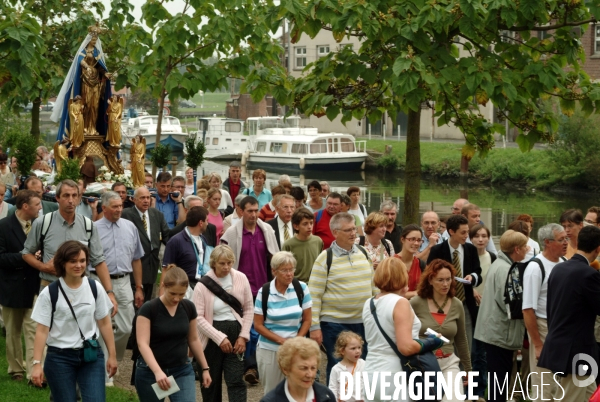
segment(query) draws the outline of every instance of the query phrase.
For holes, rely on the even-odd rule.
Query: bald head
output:
[[[467,199],[459,198],[454,203],[452,209],[452,213],[453,215],[457,215],[461,214],[462,208],[468,204],[469,204],[469,201]]]
[[[146,212],[150,206],[150,192],[146,187],[142,186],[137,188],[134,193],[134,203],[138,210],[142,212]]]
[[[437,213],[433,211],[428,211],[423,214],[421,221],[421,226],[427,240],[433,233],[437,233],[439,226],[440,222],[439,217]]]

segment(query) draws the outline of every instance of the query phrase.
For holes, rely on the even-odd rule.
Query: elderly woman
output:
[[[229,207],[233,208],[233,203],[230,194],[225,190],[221,188],[222,184],[221,176],[214,172],[208,175],[207,179],[211,187],[220,190],[221,194],[221,198],[220,203],[218,207],[219,210],[224,211]],[[208,188],[207,191],[211,191]]]
[[[265,188],[266,172],[262,169],[258,169],[253,172],[252,176],[253,182],[253,186],[250,187],[243,190],[243,195],[249,195],[253,197],[258,200],[259,206],[259,210],[265,205],[272,200],[272,196],[271,191]]]
[[[206,358],[210,365],[210,375],[213,381],[209,387],[201,390],[203,401],[222,402],[222,379],[224,373],[227,386],[229,400],[236,401],[245,401],[247,396],[246,385],[243,380],[244,364],[243,358],[246,347],[246,343],[250,338],[250,329],[252,322],[252,313],[253,301],[250,286],[247,278],[243,273],[232,269],[235,258],[234,254],[230,247],[225,245],[218,245],[211,254],[209,263],[211,270],[199,281],[194,290],[193,299],[198,314],[197,325]]]
[[[260,402],[277,402],[293,400],[297,401],[328,402],[336,402],[336,397],[330,389],[325,386],[314,381],[321,361],[321,353],[318,345],[315,341],[301,337],[294,337],[286,341],[279,349],[277,353],[277,360],[280,368],[286,378],[285,380],[280,382],[276,387],[263,397]]]
[[[448,373],[452,373],[452,378],[456,377],[460,371],[459,364],[460,362],[466,372],[471,371],[471,361],[465,326],[465,316],[463,304],[455,295],[455,269],[450,263],[440,259],[435,259],[426,268],[421,278],[416,296],[411,299],[410,303],[417,317],[421,321],[420,338],[427,338],[425,331],[428,327],[441,334],[450,341],[435,353],[443,375],[446,379]],[[454,396],[446,394],[442,401],[455,401]],[[453,353],[456,349],[458,357]]]
[[[313,212],[313,213],[324,209],[326,204],[325,199],[321,196],[322,189],[321,185],[318,181],[314,180],[307,184],[307,189],[309,196],[309,198],[306,203],[306,207]]]
[[[355,242],[365,248],[369,255],[373,263],[373,268],[376,269],[379,264],[385,259],[394,256],[395,252],[392,244],[389,240],[385,239],[387,218],[382,212],[374,212],[369,214],[364,223],[365,226],[364,231],[366,236],[360,236],[356,238]]]
[[[409,301],[404,296],[407,288],[408,280],[406,268],[400,259],[390,258],[383,261],[375,272],[373,280],[375,285],[381,292],[373,298],[366,301],[363,308],[362,314],[365,330],[365,341],[369,344],[369,349],[364,370],[368,375],[369,381],[373,380],[375,373],[386,372],[396,373],[404,370],[397,355],[398,351],[405,356],[425,353],[440,348],[443,342],[438,338],[433,338],[418,340],[421,327],[421,323],[413,311]],[[381,388],[382,382],[377,379],[373,401],[389,400],[393,387],[386,390]],[[381,327],[388,337],[395,343],[394,348],[388,343],[378,326],[371,311],[371,303],[373,303]]]
[[[419,250],[422,240],[423,233],[420,227],[414,224],[409,224],[401,231],[400,240],[402,247],[401,251],[394,257],[401,259],[408,270],[408,290],[404,296],[409,300],[417,294],[417,288],[421,279],[421,275],[425,267],[425,262],[414,256]]]
[[[256,299],[254,313],[254,328],[260,334],[256,354],[259,376],[263,381],[263,386],[265,395],[285,378],[277,363],[276,354],[281,345],[288,339],[298,336],[305,337],[310,328],[312,317],[311,312],[312,302],[307,284],[294,279],[296,260],[291,252],[281,251],[272,256],[271,266],[274,279],[259,290]]]
[[[522,347],[525,329],[523,319],[509,319],[504,298],[505,286],[510,268],[514,262],[522,261],[527,253],[528,249],[526,236],[513,230],[507,230],[500,239],[500,251],[497,258],[491,266],[486,280],[485,291],[481,301],[474,338],[484,343],[487,356],[487,368],[490,379],[496,376],[501,382],[506,378],[510,378],[512,367],[513,352]],[[507,388],[495,388],[488,389],[488,401],[507,401]]]

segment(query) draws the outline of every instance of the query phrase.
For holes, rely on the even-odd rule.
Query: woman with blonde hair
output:
[[[297,401],[330,402],[336,402],[336,397],[330,389],[323,385],[315,381],[321,360],[321,353],[318,344],[314,341],[310,339],[302,337],[295,337],[289,339],[279,347],[277,354],[277,360],[280,368],[286,378],[260,400],[260,402],[277,402],[293,400]]]
[[[184,299],[188,286],[188,276],[183,269],[171,264],[161,273],[165,290],[163,295],[146,303],[140,308],[136,323],[136,337],[140,355],[136,361],[135,384],[140,401],[159,401],[152,387],[156,382],[161,390],[168,390],[172,385],[168,378],[172,375],[180,390],[168,397],[172,402],[192,402],[196,400],[195,374],[188,356],[188,348],[192,352],[202,371],[202,387],[208,387],[211,383],[209,369],[195,325],[197,316],[196,309],[191,301]]]
[[[198,315],[197,328],[203,348],[207,358],[210,362],[210,375],[214,380],[210,386],[201,389],[203,401],[222,402],[222,382],[223,374],[227,385],[228,398],[232,401],[246,401],[247,395],[247,389],[243,379],[244,369],[244,363],[243,358],[247,342],[250,338],[250,329],[253,317],[253,300],[250,285],[246,276],[237,270],[232,269],[235,259],[232,249],[226,245],[219,245],[211,253],[209,262],[211,270],[199,281],[194,290],[193,299]]]
[[[221,190],[216,188],[211,188],[208,192],[206,201],[208,212],[207,218],[207,222],[214,225],[216,228],[217,244],[219,244],[221,236],[223,233],[223,224],[224,216],[223,212],[219,210],[219,206],[221,202],[222,196]]]
[[[185,183],[184,198],[190,195],[194,194],[194,187],[193,168],[189,167],[188,167],[185,172],[185,176],[186,180]]]
[[[220,203],[218,207],[219,210],[224,211],[229,207],[233,208],[233,202],[229,193],[229,192],[221,188],[222,184],[222,180],[220,174],[213,172],[206,176],[206,179],[212,188],[219,189],[221,193],[221,199]],[[209,191],[211,189],[206,189]]]
[[[365,248],[372,260],[374,270],[385,259],[394,256],[395,252],[392,244],[389,240],[385,239],[387,218],[382,212],[373,212],[368,215],[364,223],[364,228],[365,236],[358,236],[355,241],[356,243]]]

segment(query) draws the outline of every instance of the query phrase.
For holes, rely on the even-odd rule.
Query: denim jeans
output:
[[[196,393],[195,376],[190,359],[188,359],[188,363],[184,365],[167,369],[162,369],[167,377],[173,376],[180,390],[168,397],[171,402],[196,402]],[[140,402],[151,402],[164,401],[164,399],[158,399],[151,385],[157,382],[154,374],[141,356],[136,363],[135,386]]]
[[[51,390],[52,395],[56,401],[67,402],[76,402],[76,384],[78,384],[81,392],[82,399],[87,402],[106,402],[104,377],[105,365],[104,355],[101,348],[97,348],[97,352],[98,356],[96,362],[83,362],[83,349],[61,349],[50,346],[48,347],[44,366],[44,373]]]
[[[250,339],[246,345],[246,349],[244,357],[245,363],[244,372],[250,369],[257,369],[256,356],[256,351],[259,335],[254,328],[254,324],[252,324],[250,331]],[[258,376],[258,369],[257,374]]]
[[[351,331],[360,335],[363,340],[365,339],[364,325],[362,323],[356,324],[346,324],[327,322],[320,321],[323,340],[323,344],[327,352],[327,359],[326,384],[329,384],[330,373],[334,365],[338,363],[341,360],[334,357],[335,345],[338,335],[343,331]],[[367,354],[367,344],[365,340],[362,352],[362,358],[365,359]]]
[[[479,372],[479,376],[475,379],[478,383],[474,390],[474,395],[478,396],[483,397],[487,388],[487,359],[486,355],[485,344],[477,339],[473,339],[473,346],[471,354],[472,367],[474,372]]]

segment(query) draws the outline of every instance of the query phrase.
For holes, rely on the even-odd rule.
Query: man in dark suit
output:
[[[462,300],[465,307],[465,328],[467,333],[468,343],[471,348],[475,324],[477,319],[477,307],[473,293],[473,288],[477,286],[481,283],[481,270],[479,258],[477,250],[475,246],[466,242],[469,236],[469,230],[468,221],[466,217],[462,215],[452,215],[448,220],[446,224],[449,238],[442,243],[435,246],[431,249],[427,262],[428,264],[435,259],[441,259],[447,261],[455,267],[455,273],[457,277],[461,277],[470,282],[470,285],[457,282],[456,291],[456,297]]]
[[[203,236],[205,240],[207,245],[212,247],[216,247],[217,243],[216,226],[210,223],[206,222],[206,227],[203,232]],[[184,208],[186,214],[193,207],[203,207],[203,200],[199,197],[194,195],[190,195],[185,198],[183,202]],[[177,234],[184,230],[187,225],[185,220],[170,230],[170,238],[172,238]]]
[[[28,378],[31,374],[33,355],[33,348],[37,324],[30,318],[35,298],[38,293],[40,285],[39,271],[25,263],[21,255],[27,235],[31,229],[31,221],[36,219],[41,208],[41,199],[36,192],[29,190],[22,190],[16,198],[16,212],[0,221],[0,303],[6,329],[6,355],[8,363],[8,371],[13,380],[23,380],[26,373]],[[24,335],[26,346],[26,367],[23,366],[23,356],[21,340],[22,329],[24,329]]]
[[[122,217],[134,223],[140,234],[140,238],[145,254],[141,259],[142,265],[142,280],[144,295],[144,301],[148,301],[152,298],[153,288],[156,281],[159,267],[160,266],[159,255],[161,243],[166,244],[169,239],[169,229],[162,213],[154,208],[150,208],[151,199],[149,190],[144,187],[139,187],[134,194],[134,207],[123,210]],[[135,284],[132,277],[132,285],[135,293]]]
[[[295,200],[291,195],[287,195],[280,195],[276,205],[277,217],[266,222],[269,225],[274,229],[276,239],[280,250],[285,241],[293,237],[293,229],[291,221],[295,208]]]
[[[31,176],[26,179],[24,185],[24,189],[31,190],[37,193],[41,201],[42,209],[37,215],[40,216],[58,210],[58,204],[54,202],[46,201],[42,199],[43,193],[43,184],[41,180],[36,176]],[[9,204],[16,205],[16,196],[5,201]],[[16,208],[12,207],[8,212],[9,216],[15,213]]]
[[[594,334],[595,319],[600,313],[600,272],[590,266],[590,262],[595,260],[600,253],[600,228],[593,226],[586,226],[579,232],[577,240],[577,251],[570,260],[555,265],[548,279],[548,289],[547,310],[548,334],[543,345],[538,365],[561,375],[554,375],[560,386],[554,399],[569,402],[588,401],[596,387],[594,376],[598,376],[598,351]],[[589,376],[594,365],[597,371]]]

